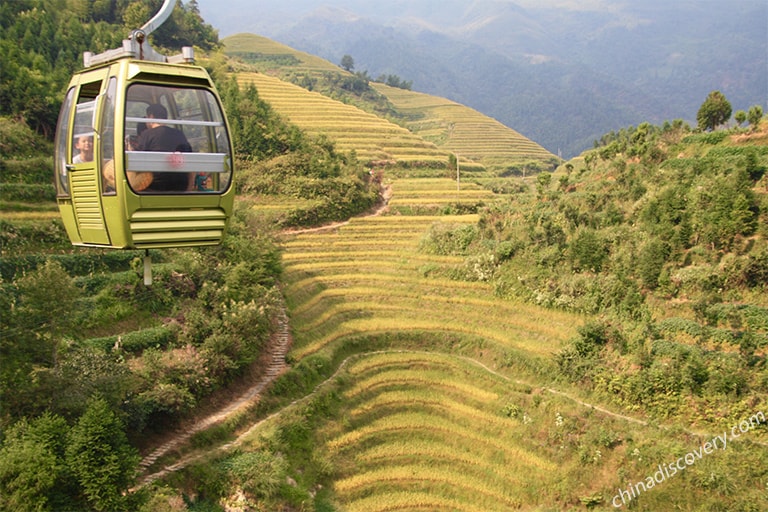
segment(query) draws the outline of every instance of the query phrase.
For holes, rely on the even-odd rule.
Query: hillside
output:
[[[24,108],[0,119],[0,508],[17,512],[102,511],[170,512],[337,511],[568,511],[601,510],[768,511],[768,125],[762,114],[722,129],[694,130],[682,121],[632,126],[604,134],[595,148],[542,173],[553,157],[518,133],[450,101],[378,84],[265,40],[249,48],[250,36],[241,40],[242,61],[214,53],[203,58],[220,87],[235,150],[235,205],[221,246],[152,250],[153,285],[144,284],[142,251],[72,247],[56,210],[51,143],[24,122]],[[44,0],[0,3],[4,55],[40,42],[46,56],[31,50],[13,71],[14,85],[28,77],[32,96],[48,81],[55,51],[32,27],[52,28]],[[107,3],[74,3],[79,10],[56,12],[74,40],[91,41],[119,32]],[[76,35],[90,15],[102,17],[88,38]],[[50,97],[70,71],[62,65],[45,91]],[[35,123],[55,117],[55,110],[37,102]],[[177,21],[199,21],[195,2]]]
[[[554,155],[510,128],[476,111],[447,100],[375,83],[365,85],[361,94],[350,92],[347,80],[355,80],[356,76],[316,57],[299,52],[259,36],[247,34],[240,34],[224,39],[227,54],[242,60],[263,74],[239,73],[239,83],[255,83],[261,96],[298,126],[312,133],[327,135],[345,150],[354,150],[362,160],[392,161],[412,164],[420,162],[436,165],[440,162],[448,163],[448,156],[458,154],[467,171],[485,168],[491,171],[524,173],[526,169],[537,170],[551,166],[556,162]],[[279,82],[264,75],[274,76],[296,83],[312,84],[311,88],[322,92],[326,99],[313,90],[311,94],[302,93],[300,89],[284,82]],[[373,116],[389,118],[409,129],[411,134],[386,119],[375,120]],[[344,119],[350,120],[342,127],[338,121]]]
[[[337,63],[346,54],[353,56],[359,69],[367,69],[372,75],[395,74],[413,82],[415,90],[451,99],[499,120],[552,151],[570,158],[591,147],[604,133],[647,121],[659,123],[666,119],[694,120],[697,107],[711,89],[722,90],[738,110],[756,104],[767,109],[765,61],[768,45],[765,35],[766,4],[761,0],[738,0],[733,4],[710,2],[649,0],[645,2],[566,2],[554,0],[476,1],[446,0],[437,7],[430,1],[365,2],[353,0],[282,2],[264,1],[258,10],[250,9],[247,0],[231,0],[232,10],[217,9],[216,0],[199,0],[200,8],[227,35],[249,30]]]
[[[275,508],[308,500],[323,510],[509,510],[614,510],[616,504],[644,511],[664,510],[671,505],[690,511],[732,504],[726,511],[768,507],[761,482],[768,456],[765,408],[767,316],[763,281],[743,282],[750,272],[765,272],[765,230],[754,231],[745,245],[720,259],[705,245],[689,247],[689,255],[660,260],[674,283],[635,292],[648,276],[628,274],[619,264],[646,269],[645,255],[623,255],[655,242],[645,223],[627,211],[623,230],[614,210],[627,206],[610,190],[624,179],[617,172],[623,156],[576,159],[560,170],[553,181],[506,179],[507,192],[494,195],[471,183],[457,193],[454,182],[444,178],[410,178],[402,171],[387,175],[393,196],[384,212],[317,229],[287,232],[279,237],[285,267],[284,292],[293,335],[291,370],[264,399],[287,406],[265,420],[227,429],[230,442],[220,450],[193,451],[176,480],[198,489],[229,477],[235,482],[217,495],[220,502]],[[664,171],[700,159],[717,167],[754,147],[761,167],[768,163],[764,134],[667,135],[664,143],[675,156],[663,164],[628,163],[640,176],[649,204],[667,188]],[[727,445],[695,459],[682,459],[719,435],[727,435]],[[559,210],[595,228],[589,243],[585,228],[554,224]],[[607,245],[602,269],[583,267],[602,253],[600,242],[621,238],[621,244]],[[761,216],[766,210],[762,176],[751,184]],[[685,470],[669,471],[646,487],[646,477],[678,461]],[[570,211],[568,206],[611,197],[609,204]],[[261,487],[291,477],[289,489]],[[248,465],[261,468],[258,476],[246,471]],[[725,287],[714,293],[709,281]],[[588,219],[590,214],[615,220]],[[669,286],[679,287],[673,298]]]
[[[338,72],[339,68],[325,59],[303,52],[294,49],[265,37],[253,34],[242,33],[230,36],[222,40],[226,54],[246,62],[258,71],[269,74],[280,73],[287,67],[297,73],[309,73]]]
[[[355,107],[329,98],[323,95],[261,73],[238,73],[237,79],[242,88],[253,84],[259,93],[259,97],[267,102],[280,114],[309,134],[327,136],[341,151],[354,152],[361,161],[409,165],[425,165],[439,168],[448,164],[448,153],[429,143],[402,127]]]
[[[406,126],[413,132],[427,140],[433,141],[442,148],[471,161],[479,163],[488,169],[500,171],[523,168],[529,163],[531,170],[537,170],[549,162],[553,165],[557,163],[556,157],[539,145],[500,123],[472,109],[443,98],[388,86],[384,84],[376,83],[372,86],[387,98],[394,106],[397,112],[407,120]]]

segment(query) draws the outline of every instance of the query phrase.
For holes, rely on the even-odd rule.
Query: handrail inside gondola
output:
[[[223,127],[224,123],[220,121],[202,121],[194,120],[172,119],[153,118],[152,122],[156,124],[178,125],[193,126],[218,127]],[[147,121],[147,117],[140,117],[126,116],[125,121],[128,122],[143,123]]]
[[[226,166],[227,153],[188,153],[153,151],[126,151],[126,171],[135,172],[173,172],[188,173],[192,172],[221,173],[229,172]]]

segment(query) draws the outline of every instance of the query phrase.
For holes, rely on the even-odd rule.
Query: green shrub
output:
[[[248,494],[262,499],[272,497],[279,489],[281,483],[285,481],[287,475],[288,465],[284,457],[280,454],[274,454],[267,451],[256,451],[237,454],[223,463],[225,468],[232,476],[235,482]]]
[[[50,154],[52,144],[36,133],[23,122],[17,121],[0,115],[0,158],[4,159],[11,158],[26,158],[33,155],[46,154]]]
[[[2,254],[20,255],[20,253],[33,252],[45,249],[53,249],[70,248],[71,244],[60,219],[54,219],[50,221],[24,221],[0,219],[0,246]],[[13,261],[0,258],[0,275],[7,279],[17,272],[6,267],[7,262]]]
[[[22,256],[0,257],[0,275],[3,279],[11,281],[17,276],[35,269],[49,260],[54,260],[63,266],[70,275],[87,275],[98,272],[115,271],[121,271],[129,269],[133,260],[143,256],[142,251],[104,251],[93,249],[86,252],[50,255],[42,254],[27,254]],[[154,255],[158,255],[158,251],[150,251]]]
[[[597,231],[590,229],[584,229],[579,231],[569,245],[569,260],[572,266],[575,271],[583,271],[600,272],[609,254],[608,246]]]
[[[729,134],[728,132],[723,130],[724,131],[715,131],[706,133],[692,134],[683,138],[682,142],[686,144],[692,144],[699,143],[713,145],[718,144],[727,138]]]
[[[464,255],[472,243],[478,237],[478,230],[476,226],[472,225],[459,225],[438,223],[431,226],[428,232],[421,241],[419,247],[421,251],[429,254],[444,255]]]
[[[0,160],[0,183],[5,183],[44,184],[49,185],[53,180],[53,161],[51,156],[39,156],[30,158],[18,160]]]
[[[0,183],[0,200],[10,201],[33,202],[39,202],[48,201],[52,202],[56,200],[56,192],[53,184],[37,184],[15,183]]]
[[[137,354],[150,347],[163,349],[174,344],[178,337],[178,328],[171,325],[151,328],[134,331],[119,335],[89,339],[84,342],[85,344],[101,348],[106,351],[110,351],[117,349],[130,353]]]

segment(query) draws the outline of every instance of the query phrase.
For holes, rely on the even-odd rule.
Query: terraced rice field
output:
[[[528,442],[523,417],[513,418],[502,412],[507,403],[530,405],[530,389],[459,356],[449,344],[435,347],[436,353],[396,350],[357,355],[343,370],[343,419],[329,423],[319,435],[325,441],[322,448],[335,469],[334,494],[344,511],[426,510],[509,510],[536,503],[552,502],[558,463],[548,451]],[[294,343],[289,357],[295,362],[313,355],[332,355],[355,338],[393,334],[412,341],[415,347],[423,337],[447,335],[453,339],[481,339],[484,347],[497,354],[523,353],[530,358],[548,359],[574,332],[580,320],[570,315],[495,299],[488,283],[430,277],[429,269],[464,265],[464,257],[426,254],[419,249],[423,237],[434,224],[467,225],[477,222],[478,215],[402,215],[399,208],[391,208],[388,214],[358,218],[324,230],[282,235],[285,292]],[[455,181],[447,179],[393,179],[391,203],[400,203],[403,212],[445,196],[458,203],[491,202],[499,198],[469,183],[457,196]]]
[[[361,161],[375,161],[431,164],[448,164],[449,153],[405,129],[380,117],[366,112],[354,106],[343,103],[265,74],[257,73],[239,73],[238,82],[242,87],[252,84],[256,87],[260,97],[267,102],[280,114],[310,134],[323,135],[334,141],[340,150],[349,152],[354,151]]]
[[[480,163],[489,168],[503,168],[511,164],[533,161],[545,162],[553,159],[554,155],[541,146],[501,123],[470,108],[447,99],[416,92],[391,87],[377,83],[372,86],[388,98],[398,110],[412,120],[407,126],[410,130],[426,139],[434,142],[442,149],[458,154],[461,158]]]
[[[274,76],[319,76],[327,74],[347,74],[334,64],[318,57],[302,52],[263,37],[250,34],[238,34],[224,39],[226,54],[236,57],[240,56],[261,73],[239,73],[240,84],[255,83],[263,100],[267,100],[277,111],[308,132],[326,135],[335,141],[340,149],[355,152],[364,161],[423,163],[432,165],[447,163],[449,154],[457,155],[461,166],[467,171],[501,170],[537,162],[547,167],[557,159],[553,154],[516,131],[481,113],[447,99],[371,82],[371,86],[386,98],[405,119],[410,119],[406,129],[357,108],[280,80]]]
[[[459,335],[478,336],[503,348],[524,350],[531,354],[546,356],[559,348],[561,343],[573,333],[574,320],[572,316],[552,311],[542,311],[529,305],[495,300],[489,284],[477,281],[465,281],[430,276],[430,269],[455,267],[466,264],[463,257],[425,254],[419,250],[420,241],[434,224],[463,225],[477,223],[477,215],[393,215],[356,218],[346,224],[324,231],[286,236],[283,242],[286,283],[285,292],[289,300],[291,321],[294,332],[293,356],[297,359],[322,351],[331,351],[348,336],[369,332],[451,332]],[[457,195],[454,181],[446,179],[399,179],[392,183],[393,196],[390,202],[403,208],[450,198],[454,204],[494,201],[491,192],[469,186]]]
[[[525,401],[525,388],[510,383],[474,364],[452,356],[419,352],[390,352],[364,356],[346,370],[351,383],[344,391],[346,426],[337,425],[325,433],[328,439],[324,447],[340,471],[334,486],[338,499],[347,511],[407,510],[510,510],[537,501],[537,494],[551,482],[557,466],[548,456],[520,444],[521,422],[501,414],[504,404],[514,397]]]
[[[225,48],[225,53],[236,57],[245,54],[261,56],[263,63],[257,66],[267,73],[271,68],[280,68],[287,67],[298,72],[310,73],[333,72],[338,72],[339,68],[326,60],[316,56],[299,51],[270,39],[253,34],[242,33],[227,37],[223,41]]]

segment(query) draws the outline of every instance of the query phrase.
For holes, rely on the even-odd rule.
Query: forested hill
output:
[[[210,61],[229,118],[235,150],[237,200],[221,246],[153,250],[153,286],[143,283],[142,252],[73,247],[62,226],[52,180],[50,136],[65,83],[84,51],[109,49],[160,5],[160,0],[22,0],[0,3],[1,111],[0,120],[0,509],[17,512],[66,511],[221,512],[228,510],[616,510],[617,498],[633,510],[766,510],[768,345],[768,128],[760,106],[734,112],[722,94],[713,92],[699,111],[696,129],[679,120],[657,126],[646,122],[603,135],[592,149],[550,171],[519,176],[487,166],[459,176],[442,150],[467,152],[466,138],[440,148],[452,126],[443,114],[458,107],[375,83],[377,117],[351,104],[362,98],[338,86],[339,102],[317,92],[336,81],[355,89],[365,80],[355,73],[324,72],[294,77],[301,87],[252,68],[295,62],[284,55],[255,55],[238,62],[212,51]],[[320,132],[304,131],[277,110],[288,92],[326,107],[356,109],[360,125],[402,124],[386,134],[393,159],[377,167]],[[155,46],[187,44],[214,49],[221,43],[190,2],[176,9],[168,33],[158,32]],[[412,161],[398,141],[419,131],[431,140]],[[735,434],[719,452],[687,461],[724,430]],[[676,460],[686,470],[625,497]]]
[[[131,1],[127,0],[106,1],[100,0],[14,0],[0,2],[0,116],[7,116],[23,120],[34,129],[48,137],[52,136],[64,91],[71,74],[82,66],[82,55],[85,50],[97,53],[119,46],[132,30],[141,27],[160,7],[162,0]],[[209,51],[219,45],[217,31],[201,19],[196,0],[192,0],[184,4],[179,3],[168,20],[151,36],[154,47],[178,49],[183,46],[195,46]]]

